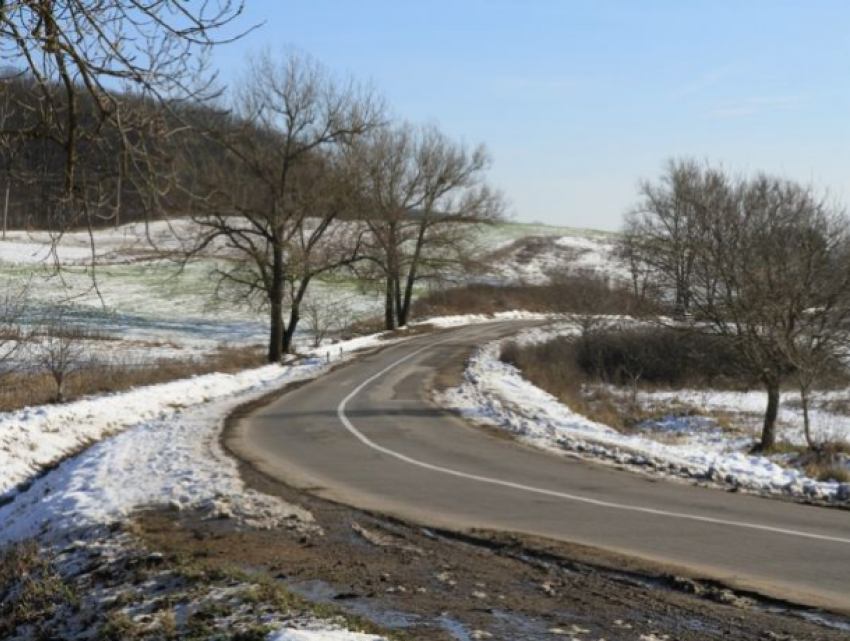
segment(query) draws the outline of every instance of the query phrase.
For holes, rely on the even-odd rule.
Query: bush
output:
[[[579,336],[561,336],[543,343],[521,346],[511,341],[503,345],[500,359],[519,368],[527,380],[547,391],[574,410],[598,422],[623,430],[646,418],[636,401],[638,385],[653,385],[673,387],[749,389],[756,384],[746,367],[746,363],[729,340],[721,337],[685,333],[666,328],[653,327],[632,329],[609,328],[586,332]],[[601,383],[631,387],[632,403],[625,403]]]
[[[486,314],[518,310],[540,313],[556,313],[633,315],[645,311],[641,302],[624,286],[609,283],[605,278],[591,274],[558,274],[552,276],[550,284],[541,285],[502,285],[472,284],[460,287],[433,291],[415,301],[412,314],[418,318],[447,315]]]
[[[749,371],[748,363],[728,338],[681,332],[663,327],[625,330],[604,330],[585,334],[576,339],[557,339],[572,342],[576,364],[587,375],[600,381],[618,385],[633,384],[638,381],[672,387],[750,387],[756,383]]]

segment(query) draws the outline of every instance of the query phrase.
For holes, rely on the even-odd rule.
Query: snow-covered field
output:
[[[588,274],[617,282],[628,282],[629,273],[613,260],[614,246],[614,237],[606,235],[572,235],[559,237],[542,235],[522,237],[508,242],[490,252],[492,277],[510,283],[545,284],[553,273]]]
[[[640,469],[653,474],[709,481],[758,492],[794,495],[845,501],[850,499],[850,484],[809,479],[802,471],[788,466],[784,456],[766,457],[749,455],[747,451],[753,443],[752,433],[725,430],[715,422],[701,417],[669,416],[628,435],[575,413],[551,395],[528,382],[516,368],[499,360],[502,341],[495,341],[479,349],[469,361],[462,385],[438,395],[440,402],[472,419],[510,430],[525,441],[544,448],[574,453]],[[702,409],[757,413],[763,411],[764,396],[757,393],[699,392],[678,391],[642,395],[644,404],[677,402]],[[814,414],[815,437],[819,439],[847,437],[847,432],[839,427],[846,421],[822,409]],[[793,400],[786,394],[780,418],[784,427],[780,438],[802,444],[799,412],[788,401]],[[565,324],[552,329],[529,329],[516,338],[520,342],[543,342],[555,335],[576,331],[573,325]],[[817,398],[821,403],[835,399],[840,393],[824,393]]]

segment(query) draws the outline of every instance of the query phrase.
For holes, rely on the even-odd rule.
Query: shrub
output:
[[[452,288],[435,290],[418,299],[413,305],[413,315],[418,318],[446,315],[487,314],[516,310],[543,313],[603,314],[633,315],[646,310],[629,289],[623,286],[610,283],[604,278],[592,274],[570,273],[553,275],[549,284],[541,285],[503,285],[473,284]]]
[[[731,341],[723,337],[681,332],[665,328],[609,329],[584,334],[576,339],[563,339],[574,343],[574,357],[579,368],[586,374],[600,381],[620,385],[640,382],[677,387],[751,387],[755,382],[748,368],[748,364]]]

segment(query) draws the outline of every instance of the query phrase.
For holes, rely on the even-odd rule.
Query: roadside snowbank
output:
[[[449,316],[436,317],[419,321],[414,325],[430,325],[439,328],[449,328],[477,324],[508,321],[518,321],[525,320],[529,321],[550,319],[556,316],[545,314],[523,311],[510,311],[508,312],[499,312],[491,315],[481,314],[473,314]]]
[[[0,509],[0,545],[36,536],[49,540],[125,520],[135,509],[150,505],[169,505],[179,510],[198,506],[221,516],[236,516],[260,528],[310,523],[310,515],[295,507],[247,489],[241,481],[235,461],[225,455],[218,443],[223,418],[239,405],[287,383],[317,375],[325,365],[317,360],[301,366],[271,366],[231,376],[216,374],[75,403],[65,408],[60,406],[36,409],[30,421],[6,422],[7,433],[11,425],[28,430],[13,446],[32,442],[40,458],[31,458],[27,465],[9,466],[18,481],[35,474],[41,466],[61,457],[95,439],[123,429],[121,433],[99,443],[63,463],[14,497],[14,501]],[[11,477],[4,468],[3,481],[8,487]]]
[[[272,365],[233,374],[213,374],[135,389],[124,393],[94,397],[68,404],[36,407],[0,415],[0,499],[8,504],[0,508],[0,544],[42,534],[55,535],[122,520],[135,509],[152,504],[169,505],[179,509],[201,506],[221,515],[239,516],[257,526],[268,527],[309,521],[309,515],[269,497],[246,490],[239,476],[236,462],[222,452],[218,442],[223,419],[238,406],[292,382],[318,376],[329,367],[328,354],[336,361],[349,357],[352,352],[382,343],[379,336],[369,336],[338,344],[331,353],[286,366]],[[41,474],[79,450],[85,450],[40,478]]]
[[[520,371],[500,360],[501,341],[494,341],[476,351],[469,360],[462,385],[437,395],[438,401],[468,418],[510,430],[528,443],[551,450],[565,450],[622,465],[634,466],[656,474],[705,480],[765,493],[781,493],[827,499],[847,500],[850,487],[836,482],[818,482],[797,470],[786,468],[767,458],[709,445],[709,439],[677,445],[662,443],[637,435],[627,435],[575,413],[552,396],[524,379]],[[513,339],[528,342],[544,341],[555,332],[569,331],[562,328],[554,330],[531,329]]]
[[[216,518],[233,518],[253,528],[294,529],[300,536],[321,531],[308,511],[246,487],[240,477],[237,462],[223,451],[219,440],[225,418],[237,407],[293,382],[319,376],[330,367],[329,356],[336,362],[348,358],[354,351],[388,343],[376,335],[345,342],[297,364],[268,366],[231,375],[214,374],[61,405],[33,408],[0,416],[0,479],[7,503],[0,508],[0,551],[11,543],[36,537],[44,548],[58,551],[66,581],[85,580],[78,567],[94,559],[112,567],[135,555],[135,542],[120,528],[134,511],[149,506],[169,506],[177,510],[197,508]],[[309,620],[283,621],[289,617],[285,612],[262,617],[265,623],[291,626],[268,636],[273,641],[382,641],[379,637],[345,631],[334,621]],[[160,593],[152,591],[138,596],[125,614],[134,625],[142,625],[149,618],[141,604],[155,601]],[[54,463],[97,440],[104,439],[49,470]],[[86,623],[70,617],[66,626],[84,628]],[[241,613],[245,606],[237,601],[225,606]],[[232,617],[234,626],[245,618],[245,613]],[[173,590],[174,582],[165,577],[163,585]],[[89,608],[100,613],[96,597]],[[109,548],[109,560],[98,551]],[[194,607],[203,607],[202,598]]]

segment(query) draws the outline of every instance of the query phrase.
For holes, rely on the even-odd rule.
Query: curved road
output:
[[[497,323],[420,337],[383,349],[290,392],[242,422],[229,444],[238,454],[272,477],[331,499],[436,526],[457,529],[477,528],[524,533],[595,546],[683,567],[730,584],[801,603],[850,612],[850,513],[805,506],[648,479],[637,475],[536,450],[489,433],[437,408],[429,399],[428,385],[435,372],[482,342],[520,328],[516,323]]]

